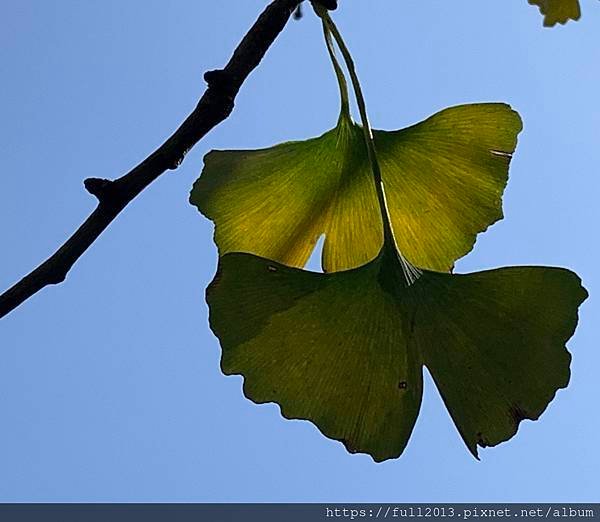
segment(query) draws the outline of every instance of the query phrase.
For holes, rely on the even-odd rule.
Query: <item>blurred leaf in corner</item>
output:
[[[579,0],[529,0],[529,4],[538,6],[542,15],[544,15],[544,26],[549,27],[555,26],[558,23],[565,24],[570,20],[579,20],[581,13]]]

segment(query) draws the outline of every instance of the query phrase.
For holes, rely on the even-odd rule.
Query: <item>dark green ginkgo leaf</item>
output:
[[[571,20],[579,20],[581,14],[579,0],[529,0],[529,4],[538,6],[543,16],[544,14],[544,26],[550,27],[556,25],[557,23],[564,24]]]
[[[320,236],[325,235],[322,263],[324,271],[331,272],[357,267],[376,257],[383,243],[382,224],[361,128],[342,113],[337,127],[318,138],[281,144],[268,149],[248,151],[213,151],[206,156],[204,169],[191,194],[191,202],[215,224],[215,239],[221,255],[230,252],[249,252],[295,267],[304,267]],[[522,125],[519,116],[506,104],[463,105],[444,110],[414,126],[394,132],[375,131],[374,135],[392,222],[402,252],[413,264],[433,270],[449,271],[456,260],[471,250],[477,234],[502,217],[501,199],[507,180],[509,163]]]
[[[427,366],[462,437],[471,452],[477,457],[477,446],[493,446],[514,436],[521,419],[537,419],[557,392],[568,384],[570,356],[564,345],[573,334],[577,321],[577,309],[587,295],[576,275],[566,269],[535,267],[506,268],[465,275],[455,275],[417,270],[404,263],[393,248],[385,246],[373,261],[356,269],[328,274],[308,272],[249,254],[232,253],[221,257],[217,274],[207,291],[211,327],[221,341],[223,373],[244,375],[244,394],[256,403],[276,402],[286,418],[311,420],[326,436],[343,442],[350,452],[368,453],[376,461],[398,457],[405,448],[418,415],[422,394],[422,366]]]

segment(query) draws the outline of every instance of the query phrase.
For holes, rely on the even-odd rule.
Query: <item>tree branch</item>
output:
[[[233,110],[235,98],[244,81],[258,65],[270,46],[285,26],[291,15],[303,0],[274,0],[263,12],[239,44],[224,69],[207,72],[204,76],[208,87],[194,110],[164,144],[128,173],[113,181],[95,178],[84,180],[85,188],[98,199],[98,206],[68,240],[48,259],[0,296],[0,318],[5,316],[30,297],[48,285],[61,283],[73,265],[128,204],[151,183],[167,170],[174,170],[180,165],[189,150],[213,128],[227,118]],[[336,7],[336,0],[317,0],[330,10]]]

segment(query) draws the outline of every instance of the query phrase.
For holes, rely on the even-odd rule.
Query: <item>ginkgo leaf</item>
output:
[[[252,253],[295,267],[304,267],[320,236],[325,235],[322,264],[326,273],[360,266],[376,257],[383,242],[382,224],[361,128],[343,114],[336,128],[315,139],[285,143],[264,150],[212,151],[206,156],[203,172],[192,191],[190,200],[206,216],[215,222],[215,239],[221,255],[230,252]],[[374,131],[375,142],[385,184],[391,218],[400,250],[414,264],[433,270],[449,271],[456,260],[471,250],[477,234],[502,217],[501,199],[507,180],[509,163],[522,125],[518,114],[505,104],[490,103],[458,106],[444,110],[414,126],[394,132]]]
[[[579,0],[529,0],[529,4],[538,6],[541,12],[544,16],[544,26],[550,27],[556,25],[557,23],[564,24],[571,20],[579,20],[581,14]]]
[[[221,341],[223,373],[244,375],[244,394],[256,403],[278,402],[284,417],[310,420],[328,437],[341,441],[350,452],[368,453],[376,461],[398,457],[405,448],[418,415],[422,394],[422,366],[427,366],[460,433],[470,451],[477,457],[477,446],[493,446],[514,436],[522,419],[537,419],[557,392],[568,384],[570,356],[564,345],[573,334],[577,321],[577,309],[587,295],[576,275],[566,269],[535,267],[514,267],[464,275],[419,271],[415,281],[409,284],[395,250],[386,246],[373,261],[356,269],[328,274],[304,271],[249,254],[233,253],[221,257],[217,274],[207,291],[211,327]]]

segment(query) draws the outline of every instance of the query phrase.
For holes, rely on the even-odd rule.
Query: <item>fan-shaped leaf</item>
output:
[[[319,237],[325,234],[322,264],[325,271],[339,271],[359,266],[375,258],[382,244],[382,225],[361,128],[342,115],[336,128],[315,139],[281,144],[268,149],[249,151],[212,151],[205,158],[205,167],[191,194],[191,202],[216,225],[215,238],[221,255],[230,252],[249,252],[298,268],[305,265]],[[522,127],[520,117],[505,104],[472,104],[447,109],[414,126],[395,132],[375,131],[375,140],[386,189],[391,217],[400,250],[414,264],[434,270],[449,271],[457,259],[471,250],[477,234],[502,217],[501,198],[507,179],[509,162],[516,145],[516,137]]]
[[[248,254],[229,253],[220,259],[217,275],[207,290],[211,327],[221,341],[223,373],[244,375],[244,393],[256,403],[277,402],[286,418],[310,419],[326,436],[343,442],[349,451],[368,453],[377,461],[398,457],[406,446],[418,414],[422,393],[422,366],[427,365],[459,431],[471,452],[477,457],[477,446],[492,446],[513,437],[522,418],[537,419],[557,391],[568,384],[570,356],[564,346],[576,327],[578,306],[587,296],[576,275],[564,269],[533,267],[507,268],[466,275],[453,275],[424,271],[414,283],[408,284],[394,248],[385,247],[375,260],[356,269],[329,274],[307,272]]]

